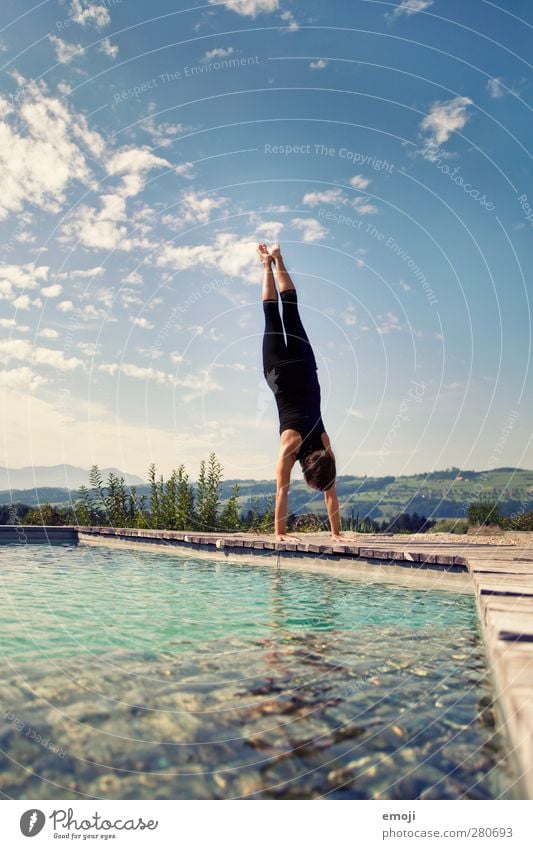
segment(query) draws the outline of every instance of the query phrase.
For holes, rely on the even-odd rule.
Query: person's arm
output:
[[[297,537],[287,536],[286,529],[288,506],[288,495],[290,484],[291,471],[295,461],[294,447],[291,441],[284,439],[281,444],[276,473],[277,483],[275,507],[275,533],[277,541],[300,541]]]
[[[335,541],[342,541],[343,539],[341,532],[338,497],[336,491],[336,486],[334,483],[328,490],[324,491],[324,497],[330,525],[331,529],[332,539]]]
[[[338,497],[337,496],[335,482],[329,489],[324,492],[324,497],[333,541],[344,541],[341,531]],[[328,434],[324,432],[321,437],[324,447],[335,461],[335,457],[333,452]]]

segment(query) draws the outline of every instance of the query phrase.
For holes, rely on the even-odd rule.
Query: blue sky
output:
[[[230,0],[221,3],[174,0],[47,0],[38,4],[9,0],[2,4],[0,42],[2,89],[0,104],[0,339],[3,433],[0,466],[60,463],[114,465],[142,476],[153,460],[164,473],[183,461],[194,474],[200,459],[215,449],[228,477],[271,478],[278,445],[277,412],[261,370],[260,268],[253,249],[258,240],[280,241],[298,288],[302,313],[318,358],[324,417],[343,474],[406,474],[454,465],[479,469],[506,465],[533,466],[530,352],[533,191],[530,153],[532,82],[530,55],[533,17],[528,3],[445,0],[357,1]]]

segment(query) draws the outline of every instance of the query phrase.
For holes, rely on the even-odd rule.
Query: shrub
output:
[[[444,533],[467,534],[469,523],[467,519],[442,519],[437,521],[433,527],[428,531],[431,533]]]
[[[533,531],[533,511],[522,513],[504,518],[502,525],[505,529],[521,531]]]
[[[486,525],[490,524],[497,525],[501,525],[504,520],[504,518],[499,509],[498,502],[492,499],[483,499],[470,504],[468,510],[468,518],[471,524],[476,525]]]
[[[46,526],[63,525],[68,523],[66,519],[65,512],[47,503],[29,511],[21,522],[21,524],[28,525],[42,525]]]
[[[297,532],[305,532],[316,533],[326,530],[328,526],[327,519],[323,518],[318,515],[311,513],[295,515],[290,516],[289,527],[290,531]]]

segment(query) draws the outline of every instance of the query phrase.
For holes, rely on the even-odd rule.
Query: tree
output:
[[[153,462],[149,468],[148,476],[150,485],[150,527],[157,529],[161,529],[162,525],[161,496],[159,483],[156,479],[156,466]]]
[[[221,530],[237,530],[241,527],[241,523],[238,496],[239,494],[239,487],[236,482],[233,486],[232,493],[221,514],[219,524]]]
[[[94,510],[98,524],[108,521],[105,511],[106,507],[105,502],[105,496],[103,486],[103,479],[100,471],[98,465],[94,464],[91,468],[89,476],[89,480],[91,488],[92,496],[94,503]]]
[[[196,526],[198,530],[215,531],[217,524],[217,517],[219,506],[219,493],[222,468],[216,457],[215,453],[210,453],[207,466],[205,461],[201,461],[196,491]]]
[[[177,474],[177,493],[176,516],[176,530],[187,530],[192,528],[194,524],[194,513],[195,509],[194,500],[194,490],[189,480],[183,464],[178,467]]]
[[[74,504],[75,519],[77,524],[87,526],[91,524],[93,512],[92,503],[90,493],[86,486],[82,485],[79,489],[79,500]]]

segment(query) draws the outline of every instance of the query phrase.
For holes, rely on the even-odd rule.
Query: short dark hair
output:
[[[312,452],[301,460],[301,465],[306,483],[312,488],[320,491],[324,491],[328,489],[335,483],[336,473],[336,466],[335,461],[331,454],[325,449],[321,449]]]

